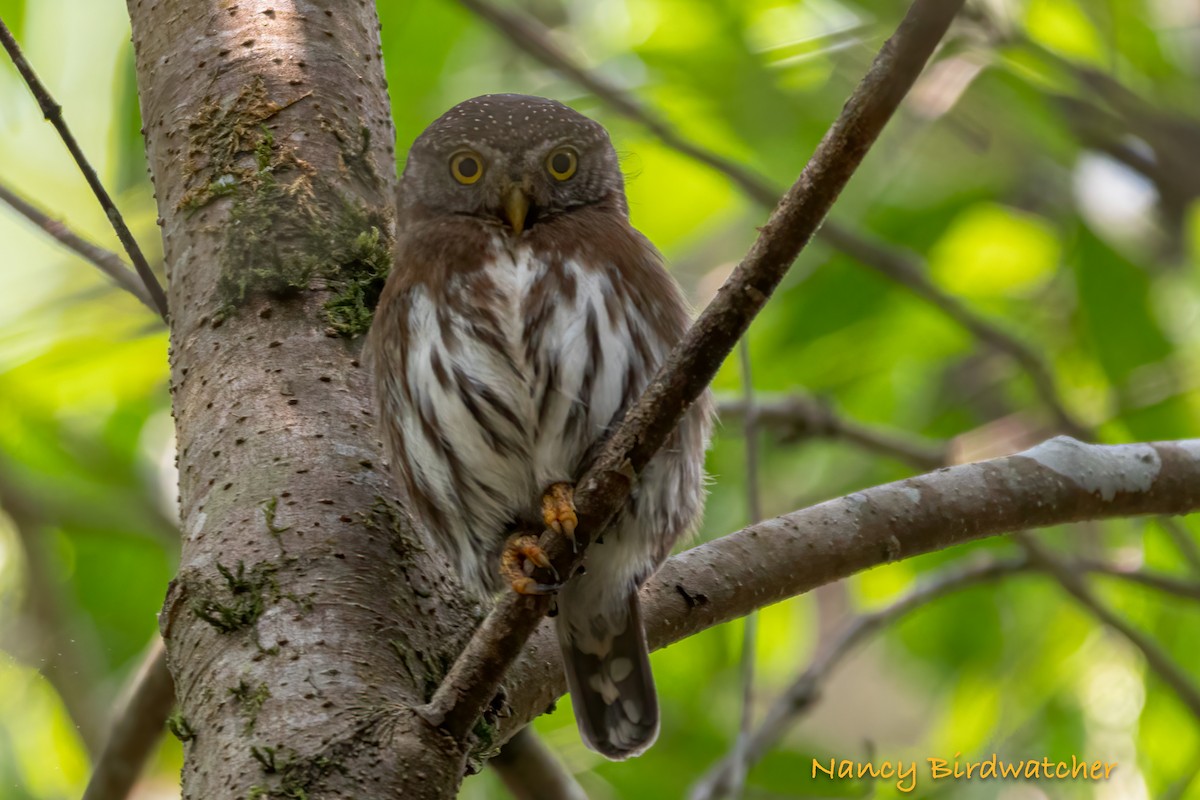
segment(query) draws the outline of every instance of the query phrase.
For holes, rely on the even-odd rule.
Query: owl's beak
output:
[[[530,200],[525,188],[517,183],[508,187],[504,195],[503,204],[505,216],[515,234],[519,234],[524,230],[530,206]]]

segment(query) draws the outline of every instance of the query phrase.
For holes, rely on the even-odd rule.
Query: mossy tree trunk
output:
[[[178,442],[183,545],[180,569],[160,617],[180,706],[171,728],[185,740],[184,798],[279,797],[441,797],[455,794],[466,757],[458,745],[443,740],[408,710],[426,699],[474,621],[438,557],[419,548],[381,466],[370,413],[369,380],[360,359],[361,335],[390,258],[394,141],[374,2],[300,1],[273,4],[212,0],[129,0],[146,140],[164,237],[171,313],[171,374]]]

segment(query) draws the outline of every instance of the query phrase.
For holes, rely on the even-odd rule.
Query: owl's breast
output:
[[[585,263],[577,258],[539,252],[527,246],[515,250],[510,300],[513,326],[510,333],[526,375],[533,416],[533,467],[535,484],[542,487],[560,480],[577,480],[594,448],[602,441],[632,399],[640,392],[665,349],[649,341],[649,326],[621,298],[626,290],[617,271],[605,264]]]

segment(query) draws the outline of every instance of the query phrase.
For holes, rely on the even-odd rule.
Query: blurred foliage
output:
[[[840,201],[833,217],[852,230],[923,256],[935,284],[1017,334],[1051,366],[1066,404],[1110,442],[1196,435],[1200,415],[1200,108],[1200,5],[1174,0],[977,0]],[[19,218],[0,209],[0,483],[9,516],[0,518],[0,791],[5,798],[77,798],[108,709],[154,632],[156,612],[177,558],[165,335],[148,312]],[[1020,798],[1154,798],[1197,769],[1200,726],[1124,641],[1101,629],[1047,580],[1027,575],[953,596],[908,617],[848,662],[829,685],[820,704],[750,776],[749,797],[864,796],[872,786],[812,780],[812,757],[1066,757],[1119,761],[1112,784],[1027,785]],[[589,65],[663,114],[690,139],[753,167],[782,188],[792,181],[906,4],[878,0],[523,0],[520,5]],[[1054,432],[1027,376],[913,293],[820,243],[808,250],[750,333],[757,391],[820,395],[849,418],[935,439],[970,441],[972,454],[993,452]],[[662,248],[697,305],[704,304],[752,240],[765,215],[726,179],[672,152],[639,127],[516,50],[450,0],[379,3],[400,154],[431,119],[466,96],[514,90],[560,98],[607,124],[622,155],[634,221]],[[153,259],[161,248],[141,142],[127,18],[121,2],[0,0],[0,13],[22,41]],[[731,745],[739,716],[740,622],[701,634],[653,657],[665,707],[662,737],[648,756],[625,764],[608,764],[581,747],[566,703],[536,725],[596,798],[677,797]],[[761,616],[756,701],[760,717],[848,610],[877,608],[971,551],[1009,551],[1000,540],[902,562],[768,609]],[[0,68],[0,178],[105,246],[118,249],[105,220],[11,67]],[[903,462],[830,441],[779,442],[764,433],[760,493],[771,515],[911,473]],[[1200,682],[1200,614],[1144,589],[1097,581],[1102,597],[1150,634]],[[1049,540],[1182,575],[1180,555],[1156,523],[1129,520],[1051,534]],[[736,424],[719,433],[708,464],[715,477],[703,537],[717,536],[746,524],[744,445]],[[177,797],[180,746],[168,737],[139,797]],[[1017,797],[990,783],[970,782],[909,796],[970,798]],[[74,694],[39,676],[38,667],[71,656]],[[487,773],[465,783],[467,798],[502,796]],[[716,382],[722,393],[741,390],[735,363]],[[874,797],[898,796],[880,783]]]

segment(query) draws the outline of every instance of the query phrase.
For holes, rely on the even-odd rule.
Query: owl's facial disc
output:
[[[611,142],[604,127],[562,104],[542,98],[519,95],[488,95],[462,102],[431,124],[412,145],[402,179],[400,195],[403,210],[422,215],[452,215],[473,218],[488,226],[499,226],[512,237],[521,235],[535,225],[547,224],[576,208],[605,203],[627,214],[623,180]]]

